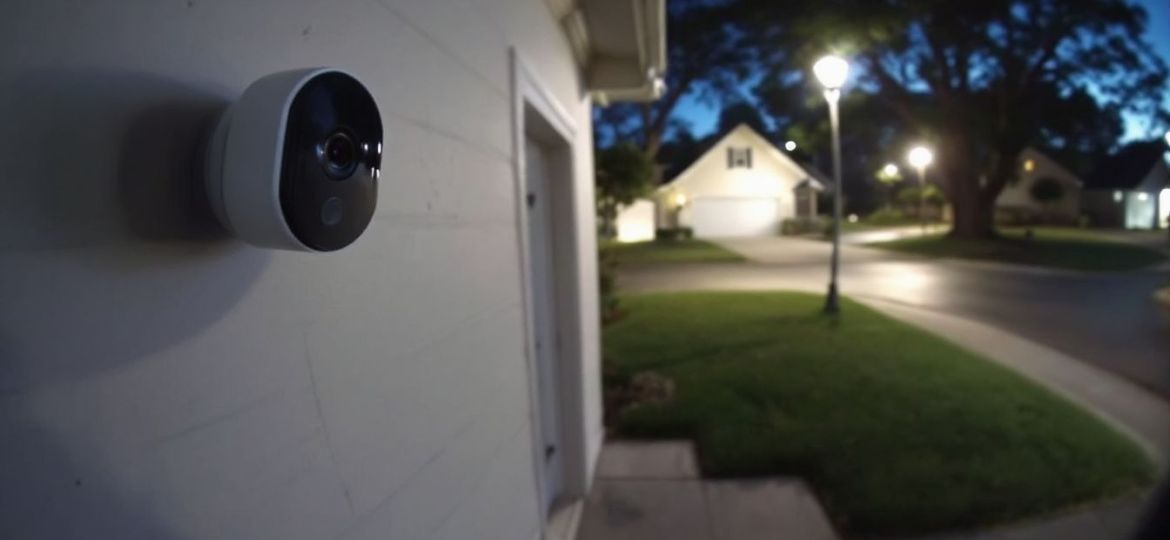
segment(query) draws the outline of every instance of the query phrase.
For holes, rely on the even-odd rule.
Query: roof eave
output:
[[[573,50],[574,55],[585,76],[587,89],[600,104],[623,101],[641,102],[654,101],[661,96],[665,88],[663,80],[667,66],[666,57],[666,29],[665,0],[547,0],[555,17],[559,20]]]

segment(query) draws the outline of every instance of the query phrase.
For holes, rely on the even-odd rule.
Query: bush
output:
[[[689,239],[693,238],[693,229],[690,227],[678,227],[680,228],[660,229],[656,229],[655,235],[655,239],[659,241],[672,241],[682,239]]]
[[[619,320],[621,315],[616,274],[617,260],[616,251],[611,244],[604,244],[599,247],[598,258],[598,271],[601,321],[603,325]]]
[[[780,233],[787,236],[824,233],[831,226],[831,222],[828,218],[816,217],[811,217],[789,218],[782,221]]]
[[[895,225],[911,223],[915,220],[898,209],[892,208],[881,208],[866,216],[862,221],[867,224],[884,226],[887,225]]]

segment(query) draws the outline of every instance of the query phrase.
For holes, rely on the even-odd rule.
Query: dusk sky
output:
[[[1170,0],[1141,0],[1137,2],[1146,8],[1150,16],[1146,34],[1147,39],[1166,62],[1170,65]],[[685,98],[679,105],[678,114],[692,124],[692,128],[696,137],[702,137],[715,130],[719,108],[700,103],[691,98]],[[1142,120],[1127,118],[1127,130],[1123,140],[1146,137],[1148,128]],[[1164,91],[1164,105],[1170,109],[1170,87]]]

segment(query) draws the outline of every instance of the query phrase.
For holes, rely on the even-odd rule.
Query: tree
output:
[[[956,216],[951,235],[966,237],[991,236],[994,202],[1004,187],[1014,178],[1018,155],[1024,148],[1058,126],[1070,100],[1082,100],[1087,93],[1105,109],[1154,116],[1167,76],[1167,68],[1142,38],[1147,22],[1146,11],[1126,0],[981,0],[973,3],[942,0],[824,0],[784,3],[784,7],[772,7],[770,2],[755,0],[761,21],[773,19],[763,13],[783,9],[791,32],[781,35],[807,62],[830,49],[851,54],[860,69],[858,90],[870,94],[919,133],[935,141],[938,168]]]
[[[616,219],[619,209],[647,193],[653,186],[653,167],[649,157],[638,147],[630,143],[620,143],[607,148],[598,150],[595,155],[596,193],[597,213],[600,225],[600,234],[605,238],[612,238],[616,236]]]

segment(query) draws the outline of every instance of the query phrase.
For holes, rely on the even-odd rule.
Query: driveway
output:
[[[1094,274],[1011,267],[987,263],[929,260],[848,245],[843,247],[840,283],[842,294],[896,302],[979,321],[1045,345],[1128,378],[1170,398],[1170,314],[1152,299],[1152,291],[1170,282],[1170,272],[1163,270],[1110,274]],[[822,292],[826,289],[829,243],[787,238],[721,240],[719,244],[746,255],[752,262],[737,264],[698,264],[626,268],[621,271],[620,286],[625,291],[720,289],[790,289]]]

